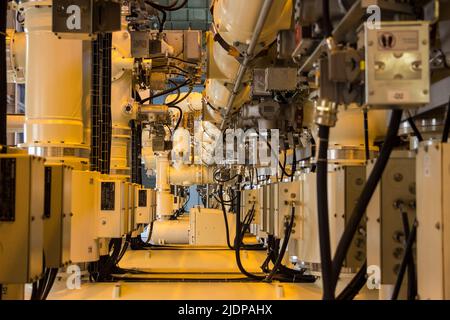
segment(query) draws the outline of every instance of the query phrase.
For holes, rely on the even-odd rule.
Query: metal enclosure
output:
[[[449,248],[450,242],[450,232],[448,228],[450,222],[450,144],[436,144],[431,146],[421,145],[418,152],[416,169],[417,181],[417,218],[418,222],[417,237],[417,261],[418,295],[420,300],[450,300],[450,252]]]
[[[120,30],[121,26],[121,1],[117,0],[53,0],[52,13],[52,31],[60,36],[67,36],[73,34],[85,34],[91,36],[94,34],[102,32],[111,32]]]
[[[335,171],[329,174],[330,188],[329,192],[331,205],[330,206],[330,227],[333,231],[331,233],[332,237],[331,242],[332,252],[334,253],[346,226],[350,218],[356,203],[361,194],[365,184],[366,178],[366,166],[346,166],[336,168]],[[360,268],[364,262],[366,255],[366,219],[365,215],[360,224],[357,232],[353,240],[345,261],[345,267],[349,268],[354,271]]]
[[[189,238],[190,245],[203,246],[227,246],[226,234],[223,214],[222,210],[199,208],[201,207],[191,208],[189,216],[190,221]],[[236,224],[236,214],[227,214],[229,229],[229,239],[232,246],[234,244]]]
[[[426,104],[430,102],[430,80],[429,57],[430,42],[429,37],[429,22],[420,21],[410,22],[381,22],[381,29],[371,29],[365,23],[365,33],[366,63],[365,67],[366,77],[366,104],[375,107],[387,107],[395,105],[405,107],[412,107]]]
[[[122,205],[124,188],[125,182],[118,180],[102,179],[98,180],[99,186],[98,190],[99,194],[97,199],[98,217],[98,238],[119,238],[127,233],[127,228],[124,211]]]
[[[72,168],[62,164],[45,165],[45,186],[44,209],[44,242],[45,264],[47,268],[58,268],[70,263],[70,253],[71,223],[72,217],[71,208]]]
[[[140,188],[136,190],[137,194],[136,193],[137,203],[136,215],[135,218],[136,224],[148,224],[150,223],[152,219],[151,214],[152,207],[151,206],[151,189]]]
[[[30,283],[39,279],[43,271],[43,242],[44,190],[44,159],[38,157],[21,154],[0,154],[0,262],[0,283],[5,284]]]
[[[99,260],[98,234],[97,229],[98,219],[96,210],[97,206],[98,186],[97,180],[100,179],[100,173],[96,172],[82,171],[75,170],[72,174],[72,211],[73,215],[71,223],[71,259],[72,263],[92,262]]]
[[[416,200],[415,158],[413,154],[407,151],[394,151],[383,174],[381,181],[377,188],[367,209],[367,258],[368,266],[376,266],[380,267],[381,275],[380,291],[379,293],[380,299],[390,299],[404,252],[404,235],[401,212],[394,205],[395,202],[400,200],[405,203],[409,218],[410,226],[416,217],[416,213],[414,208]],[[406,286],[402,286],[399,297],[404,299],[406,292]],[[372,163],[368,165],[367,176],[369,176],[374,164]]]

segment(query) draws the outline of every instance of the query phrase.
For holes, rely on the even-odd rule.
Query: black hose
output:
[[[51,268],[49,273],[49,277],[42,295],[42,300],[46,300],[56,279],[56,277],[58,273],[58,268]]]
[[[276,260],[273,268],[269,275],[265,278],[264,282],[271,282],[276,273],[279,271],[283,258],[286,252],[292,231],[295,218],[295,206],[292,206],[291,215],[290,221],[285,231],[283,242],[282,246],[281,247],[280,252]]]
[[[449,101],[447,108],[447,112],[445,120],[443,134],[442,141],[443,143],[447,143],[448,141],[450,129],[450,98]]]
[[[158,9],[170,11],[175,11],[180,9],[186,5],[188,1],[189,0],[183,0],[183,2],[182,3],[178,5],[178,1],[177,1],[170,5],[166,6],[161,5],[149,0],[146,0],[145,2],[156,9]]]
[[[363,113],[364,117],[364,133],[365,147],[365,151],[366,161],[369,161],[370,159],[370,155],[369,136],[369,132],[368,115],[368,111],[366,110],[365,109]]]
[[[367,271],[367,261],[365,261],[363,265],[355,276],[352,280],[341,293],[337,296],[336,300],[353,300],[355,297],[357,295],[367,282],[367,277],[366,279]]]
[[[417,295],[417,290],[416,275],[415,264],[413,255],[410,255],[408,261],[407,270],[408,270],[407,293],[407,299],[410,300],[415,300],[415,299]],[[402,220],[405,238],[406,239],[408,239],[410,235],[410,227],[411,229],[409,222],[408,214],[405,210],[401,210]]]
[[[168,102],[169,107],[173,105],[179,104],[180,103],[187,99],[191,94],[192,93],[194,88],[192,87],[194,86],[190,86],[190,87],[187,93],[185,93],[185,94],[181,99],[179,98],[173,102],[169,103]]]
[[[360,197],[358,199],[355,207],[339,242],[332,263],[332,269],[333,273],[332,286],[333,290],[335,290],[342,266],[354,236],[359,226],[361,220],[364,214],[376,188],[381,178],[397,140],[397,136],[403,114],[402,110],[393,110],[386,138],[381,151],[370,176],[365,185]]]
[[[413,118],[411,117],[410,116],[407,120],[408,123],[413,131],[415,136],[418,138],[419,142],[420,142],[424,141],[423,137],[416,125]]]
[[[170,102],[167,103],[167,105],[171,105],[175,103],[176,103],[176,101],[180,98],[181,94],[181,90],[179,89],[177,89],[177,95],[175,99]],[[177,83],[176,82],[172,80],[167,80],[176,87],[177,85]]]
[[[261,276],[253,274],[247,271],[244,267],[241,260],[240,251],[244,234],[243,230],[245,230],[245,226],[241,226],[241,216],[240,211],[241,193],[239,190],[237,193],[237,201],[239,209],[236,212],[236,233],[234,245],[235,256],[237,265],[242,274],[246,276],[251,279],[258,280],[264,280],[266,276]]]
[[[2,148],[2,147],[7,145],[7,97],[6,58],[6,38],[7,16],[7,11],[8,1],[0,1],[0,66],[0,146],[3,152],[7,151]]]
[[[332,269],[331,250],[329,224],[328,201],[328,177],[328,152],[330,128],[326,126],[319,126],[319,152],[317,162],[317,202],[318,214],[319,236],[321,262],[323,289],[323,300],[331,300],[335,298],[332,282]]]
[[[177,57],[165,56],[157,56],[152,58],[153,60],[158,59],[169,59],[176,60],[183,63],[193,65],[198,66],[198,64],[194,62],[188,61]]]
[[[393,293],[391,299],[392,300],[397,300],[401,287],[406,269],[412,256],[412,251],[414,243],[416,239],[417,225],[417,221],[414,221],[414,223],[411,231],[406,243],[404,255],[402,260],[400,266],[397,278],[394,287]]]
[[[179,127],[181,123],[183,116],[183,112],[181,108],[177,106],[171,105],[167,107],[171,108],[176,109],[178,110],[180,114],[176,125],[174,129],[175,132]]]
[[[179,85],[175,87],[162,91],[147,98],[141,100],[139,104],[143,104],[155,98],[166,95],[178,90],[183,87],[189,84],[190,82],[190,80],[186,80],[186,81]]]
[[[227,214],[224,201],[223,198],[223,185],[219,185],[219,197],[222,209],[224,220],[226,232],[226,237],[227,245],[229,249],[234,250],[234,247],[232,247],[230,240],[229,224],[228,221]]]

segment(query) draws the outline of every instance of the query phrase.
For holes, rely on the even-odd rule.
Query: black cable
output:
[[[225,205],[223,198],[223,185],[219,185],[219,197],[223,214],[225,226],[226,233],[226,237],[227,245],[229,249],[234,250],[234,248],[231,244],[230,239],[229,225]]]
[[[404,254],[403,258],[401,262],[397,278],[394,287],[393,293],[391,299],[392,300],[397,300],[401,287],[406,269],[412,256],[412,251],[414,243],[416,239],[417,225],[417,221],[414,221],[412,229],[406,243]]]
[[[283,168],[285,168],[286,167],[286,163],[287,155],[285,151],[283,161]],[[284,170],[282,170],[282,172],[281,176],[280,181],[283,181],[284,177]]]
[[[369,129],[368,116],[368,112],[365,108],[363,112],[364,120],[364,133],[365,147],[365,151],[366,161],[369,161],[370,159],[370,155],[369,136]]]
[[[181,94],[181,90],[179,89],[177,89],[177,95],[175,99],[170,102],[167,103],[167,105],[170,105],[176,103],[176,101],[180,98]],[[176,87],[177,85],[177,83],[176,82],[172,80],[168,80],[170,83]]]
[[[329,223],[328,200],[328,177],[328,152],[330,129],[328,126],[321,126],[319,128],[319,152],[317,162],[317,199],[318,217],[319,235],[320,251],[322,275],[323,289],[323,300],[331,300],[335,298],[332,282],[332,268]]]
[[[407,299],[410,300],[415,300],[415,299],[417,295],[417,290],[416,275],[415,264],[413,255],[410,255],[408,261],[407,269],[408,275],[407,280],[408,278],[407,285]],[[409,222],[408,214],[406,210],[401,210],[401,213],[405,239],[408,239],[410,235],[410,227],[411,229]]]
[[[239,174],[235,174],[235,175],[227,179],[222,179],[218,178],[218,174],[220,174],[220,170],[219,170],[215,172],[213,176],[214,180],[218,183],[226,183],[231,181],[235,179],[239,176]]]
[[[145,2],[156,9],[159,9],[169,11],[174,11],[178,10],[182,8],[187,4],[188,0],[183,0],[183,2],[182,3],[178,5],[178,1],[177,1],[173,4],[166,6],[161,5],[149,0],[146,0]]]
[[[424,141],[423,137],[416,125],[413,118],[412,117],[408,117],[407,121],[413,131],[415,136],[417,137],[419,142],[420,142]]]
[[[188,92],[184,94],[184,96],[180,99],[175,100],[174,102],[168,103],[169,107],[172,105],[175,105],[180,103],[187,99],[192,93],[194,88],[192,87],[194,86],[190,86]]]
[[[51,268],[50,271],[48,281],[46,285],[44,292],[43,290],[42,300],[46,300],[56,279],[56,277],[58,273],[58,268]]]
[[[386,138],[384,144],[370,176],[365,185],[360,197],[358,199],[355,207],[338,244],[332,263],[332,269],[333,273],[332,286],[333,290],[335,290],[342,266],[351,243],[374,192],[381,178],[397,140],[397,136],[403,113],[402,110],[393,110]]]
[[[450,129],[450,98],[449,101],[447,108],[447,112],[445,120],[443,134],[442,141],[443,143],[447,143],[448,141]]]
[[[367,277],[366,279],[367,271],[367,261],[365,261],[363,265],[360,269],[356,275],[352,280],[341,293],[337,296],[336,300],[353,300],[355,297],[361,290],[367,282]]]
[[[261,276],[253,274],[247,271],[242,264],[240,253],[242,243],[244,234],[241,230],[245,230],[245,226],[241,226],[241,212],[240,208],[241,196],[241,191],[237,191],[237,196],[238,210],[236,210],[236,234],[234,243],[234,247],[236,262],[238,267],[242,274],[246,276],[251,279],[258,280],[264,280],[266,276]]]
[[[141,100],[140,103],[140,104],[144,104],[149,101],[155,98],[166,95],[178,90],[183,87],[189,84],[190,82],[189,78],[188,80],[177,86],[160,92],[149,97]]]
[[[169,59],[176,60],[183,63],[193,65],[198,66],[198,63],[193,62],[182,59],[177,57],[167,56],[157,56],[152,58],[153,60],[158,59]]]
[[[115,265],[117,265],[121,260],[125,254],[128,248],[131,241],[131,233],[127,233],[125,241],[122,247],[122,249],[118,257],[115,262]]]
[[[269,275],[263,280],[270,283],[277,272],[278,272],[282,262],[284,256],[286,252],[289,241],[292,231],[295,218],[295,206],[292,206],[291,214],[291,218],[289,223],[285,231],[283,242],[282,247],[281,245],[280,253],[277,258],[273,268]]]
[[[177,106],[171,105],[167,107],[171,108],[176,109],[178,110],[180,114],[176,125],[174,129],[174,132],[178,129],[181,123],[183,116],[183,112],[181,108]]]

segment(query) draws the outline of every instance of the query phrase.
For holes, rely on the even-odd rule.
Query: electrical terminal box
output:
[[[45,263],[48,268],[57,268],[62,267],[70,263],[70,254],[71,224],[72,214],[71,209],[72,168],[62,164],[51,164],[45,166],[45,184],[44,207],[44,243]]]
[[[429,22],[423,22],[413,21],[411,22],[381,22],[381,29],[371,28],[365,23],[365,44],[366,104],[372,107],[379,108],[404,107],[416,107],[430,103],[430,70],[429,65],[430,55]]]
[[[0,284],[17,284],[30,283],[39,279],[43,273],[44,225],[44,158],[22,154],[0,154],[0,274]]]

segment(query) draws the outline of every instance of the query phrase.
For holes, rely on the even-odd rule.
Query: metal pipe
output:
[[[249,62],[253,59],[253,56],[257,45],[271,8],[274,1],[272,0],[265,0],[262,8],[256,25],[255,30],[244,58],[243,62],[240,67],[238,73],[236,77],[234,87],[230,97],[227,104],[225,111],[225,115],[220,128],[222,130],[224,130],[226,124],[229,116],[232,110],[232,107],[238,93],[244,77],[246,70],[247,72]]]

